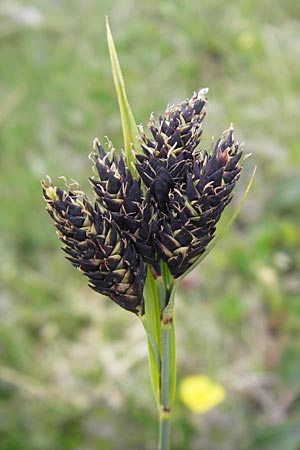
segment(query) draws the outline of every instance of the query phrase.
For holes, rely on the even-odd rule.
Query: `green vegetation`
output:
[[[88,159],[94,136],[104,142],[106,133],[118,149],[122,144],[122,133],[105,36],[105,14],[109,15],[131,106],[138,122],[147,123],[149,111],[163,112],[168,101],[176,103],[201,87],[209,87],[209,102],[202,146],[211,146],[210,135],[218,136],[233,121],[236,136],[253,155],[248,161],[228,216],[241,196],[254,164],[258,167],[253,187],[235,224],[224,240],[184,282],[176,300],[179,380],[189,374],[204,374],[226,387],[226,400],[204,415],[193,414],[177,397],[174,407],[172,450],[298,450],[300,446],[299,420],[300,364],[300,186],[299,182],[300,58],[300,6],[294,1],[242,1],[230,4],[215,0],[198,2],[170,1],[99,1],[50,2],[35,0],[0,3],[1,80],[0,85],[0,168],[1,192],[0,235],[0,450],[99,450],[150,450],[156,446],[156,406],[150,389],[144,332],[138,320],[88,288],[86,281],[63,258],[50,220],[45,212],[39,182],[48,172],[56,183],[59,176],[75,177],[92,197],[87,178],[91,173],[91,163]]]

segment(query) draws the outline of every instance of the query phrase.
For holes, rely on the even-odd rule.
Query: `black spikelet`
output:
[[[145,271],[143,261],[130,239],[122,232],[109,213],[100,210],[97,203],[94,209],[82,191],[67,192],[42,180],[43,194],[47,204],[47,209],[55,224],[59,238],[63,243],[63,250],[68,254],[67,259],[89,278],[89,286],[96,291],[109,297],[124,308],[135,313],[139,312],[143,313],[143,289],[145,277]]]
[[[189,158],[195,148],[199,144],[202,132],[202,123],[206,113],[204,108],[207,101],[205,95],[208,89],[203,89],[198,91],[189,99],[182,102],[178,105],[168,107],[164,115],[159,117],[158,125],[152,115],[150,119],[150,128],[153,138],[148,138],[142,131],[142,138],[144,143],[143,148],[145,154],[154,156],[159,159],[166,160],[172,157],[181,155],[184,158]]]
[[[216,144],[212,154],[196,152],[192,152],[191,164],[185,166],[179,176],[173,176],[173,167],[176,167],[176,163],[168,166],[167,160],[162,162],[155,159],[151,156],[141,158],[142,162],[138,167],[139,172],[145,183],[152,193],[157,210],[156,223],[156,231],[152,237],[153,246],[161,259],[167,262],[171,273],[176,278],[182,275],[205,250],[214,235],[217,223],[225,206],[231,201],[231,193],[239,177],[241,168],[238,164],[242,154],[238,144],[234,144],[233,131],[231,127]]]
[[[144,194],[141,188],[141,179],[137,178],[133,179],[131,173],[125,164],[125,160],[123,155],[117,157],[113,148],[107,154],[97,138],[94,142],[94,147],[98,150],[98,154],[93,153],[92,158],[96,168],[96,177],[89,178],[96,195],[96,201],[101,209],[109,211],[113,220],[123,231],[127,233],[136,244],[141,252],[146,263],[151,264],[157,273],[159,273],[159,267],[156,254],[155,254],[151,239],[154,224],[153,217],[155,214],[150,199],[150,193]]]

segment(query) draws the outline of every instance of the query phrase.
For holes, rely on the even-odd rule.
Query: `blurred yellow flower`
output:
[[[213,382],[208,376],[202,375],[190,375],[192,376],[187,376],[181,381],[180,388],[180,395],[181,399],[185,405],[189,407],[193,412],[202,413],[206,412],[224,400],[226,395],[224,387],[221,384]]]
[[[237,43],[241,50],[246,51],[248,51],[252,49],[255,44],[256,38],[254,34],[249,31],[244,31],[239,35],[237,39]]]

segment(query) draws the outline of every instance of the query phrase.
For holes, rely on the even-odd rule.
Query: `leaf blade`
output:
[[[106,27],[108,47],[109,51],[112,71],[121,116],[124,144],[124,149],[128,166],[132,173],[134,172],[134,164],[135,158],[132,146],[137,152],[140,146],[139,132],[135,121],[134,116],[129,104],[126,92],[125,85],[113,38],[110,28],[108,17],[106,17]]]
[[[158,291],[151,269],[148,268],[144,290],[145,313],[141,319],[147,334],[148,344],[148,353],[150,377],[155,397],[158,404],[159,404],[160,394],[160,381],[161,359],[160,323],[160,303]]]

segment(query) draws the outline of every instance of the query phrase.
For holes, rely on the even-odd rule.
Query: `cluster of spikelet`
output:
[[[140,314],[144,313],[143,290],[147,269],[150,265],[155,276],[159,276],[161,261],[166,263],[171,274],[175,279],[183,275],[204,251],[214,235],[216,225],[226,205],[230,202],[232,191],[239,177],[241,168],[239,163],[242,153],[234,139],[232,127],[218,140],[210,153],[198,149],[202,131],[202,124],[205,116],[206,90],[200,90],[189,99],[176,106],[169,107],[157,122],[151,117],[149,126],[152,136],[148,138],[141,127],[140,132],[141,149],[136,149],[134,170],[126,166],[125,155],[117,156],[111,145],[107,153],[98,140],[93,141],[96,152],[92,156],[98,175],[90,179],[96,198],[93,206],[84,193],[79,190],[64,191],[48,182],[42,181],[43,193],[49,213],[53,219],[68,259],[88,277],[90,287],[100,293],[108,296],[125,309]]]

